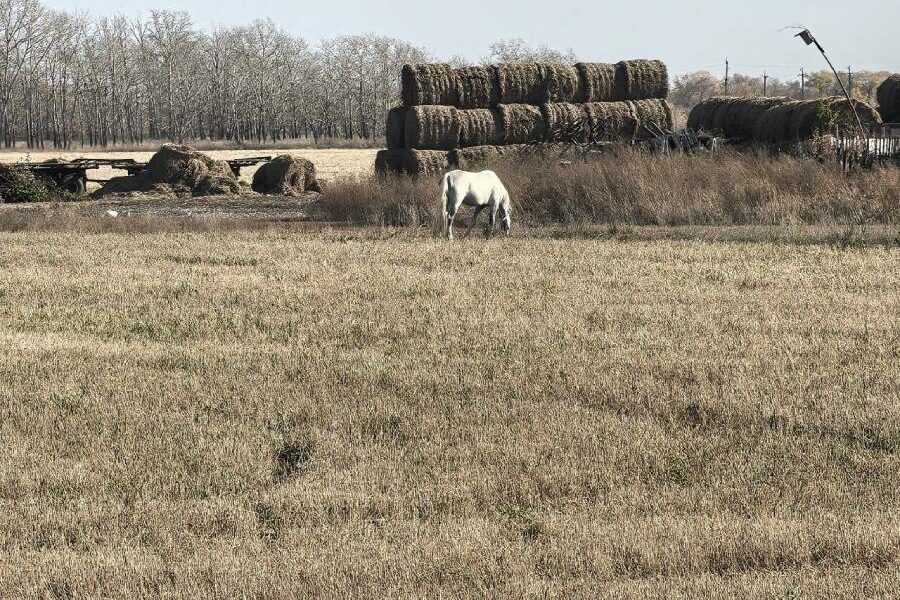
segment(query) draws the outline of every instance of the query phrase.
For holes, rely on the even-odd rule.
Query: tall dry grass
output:
[[[883,168],[846,175],[837,166],[803,158],[724,152],[711,156],[652,156],[635,152],[620,152],[584,160],[574,157],[562,164],[559,159],[535,157],[504,162],[493,167],[510,190],[519,220],[530,225],[565,224],[609,224],[671,226],[684,225],[757,225],[875,223],[890,225],[900,222],[900,168]],[[413,181],[403,177],[366,177],[335,182],[323,198],[330,219],[355,223],[417,226],[433,223],[437,209],[437,178],[424,178]]]

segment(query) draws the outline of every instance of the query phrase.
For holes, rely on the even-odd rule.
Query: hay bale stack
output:
[[[616,76],[617,80],[617,88],[625,95],[620,99],[624,100],[663,99],[667,98],[669,91],[668,71],[664,62],[657,60],[631,60],[618,63]]]
[[[489,67],[465,67],[455,70],[457,108],[465,109],[488,108],[496,107],[500,102],[500,89],[495,68]]]
[[[578,101],[584,103],[611,102],[625,99],[625,90],[621,87],[622,81],[617,80],[617,65],[604,63],[578,63],[576,67],[580,80],[580,95]]]
[[[407,107],[397,107],[390,110],[387,116],[385,134],[386,132],[386,144],[388,149],[400,149],[405,147],[406,139],[405,141],[406,121],[409,110]]]
[[[411,176],[428,176],[442,174],[449,170],[448,153],[444,151],[405,149],[397,150],[382,150],[376,155],[375,168],[377,173],[404,173]]]
[[[522,144],[514,144],[512,145],[499,145],[481,146],[466,148],[462,148],[451,151],[448,158],[451,167],[466,170],[474,170],[481,167],[487,167],[498,162],[505,157],[515,156],[524,152],[527,150],[527,146]]]
[[[541,109],[536,106],[525,104],[508,104],[501,105],[500,109],[503,119],[503,124],[506,144],[525,144],[545,141],[547,137],[547,126]]]
[[[408,149],[451,150],[458,146],[460,137],[459,122],[456,108],[449,106],[432,106],[416,106],[409,108],[406,120],[404,148]]]
[[[503,144],[505,140],[505,130],[502,110],[497,109],[473,109],[469,110],[458,110],[456,114],[459,122],[459,147],[481,146]]]
[[[581,88],[581,79],[578,69],[573,66],[551,63],[540,64],[543,80],[543,89],[541,95],[541,103],[570,103],[579,102],[583,94]]]
[[[894,74],[887,78],[879,87],[877,91],[877,97],[879,105],[879,111],[883,121],[891,123],[900,121],[900,74]]]
[[[591,128],[590,121],[590,116],[585,104],[557,103],[551,103],[541,106],[549,137],[562,133],[568,138],[564,140],[552,139],[550,141],[559,141],[588,143],[590,139]]]
[[[408,107],[426,105],[445,105],[454,106],[458,103],[456,73],[454,69],[448,64],[420,64],[416,65],[406,65],[402,68],[401,77],[401,93],[403,104]]]
[[[544,72],[539,63],[525,63],[523,64],[504,64],[494,67],[499,88],[500,104],[514,104],[537,105],[541,104],[546,94],[544,83]]]
[[[227,162],[215,160],[189,147],[170,144],[163,146],[150,160],[146,169],[136,176],[113,178],[94,195],[141,193],[153,192],[164,186],[175,194],[200,196],[211,195],[240,195],[242,188]]]
[[[626,102],[602,102],[598,103],[589,103],[584,105],[589,118],[592,135],[591,142],[615,141],[633,139],[638,130],[638,122],[631,105]]]
[[[252,188],[256,193],[289,196],[299,196],[309,191],[321,193],[321,188],[317,179],[315,165],[307,159],[286,155],[282,155],[262,165],[255,173],[252,182]]]

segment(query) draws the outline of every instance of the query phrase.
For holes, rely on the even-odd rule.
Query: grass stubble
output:
[[[888,596],[898,588],[900,567],[900,250],[896,245],[852,246],[723,241],[515,238],[448,243],[416,237],[380,238],[339,231],[304,235],[275,231],[152,234],[0,233],[0,597],[304,596],[379,597],[488,596],[653,597]]]

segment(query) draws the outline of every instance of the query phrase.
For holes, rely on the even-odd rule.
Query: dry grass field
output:
[[[0,233],[0,597],[580,597],[891,597],[900,579],[900,247],[753,242],[558,240],[529,237],[448,243],[387,232],[130,234]]]

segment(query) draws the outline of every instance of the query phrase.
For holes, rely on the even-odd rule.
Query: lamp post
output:
[[[821,44],[817,40],[807,28],[794,36],[799,37],[804,41],[806,45],[815,45],[823,56],[834,74],[856,118],[859,128],[861,134],[865,134],[864,128],[855,106],[847,90]]]

